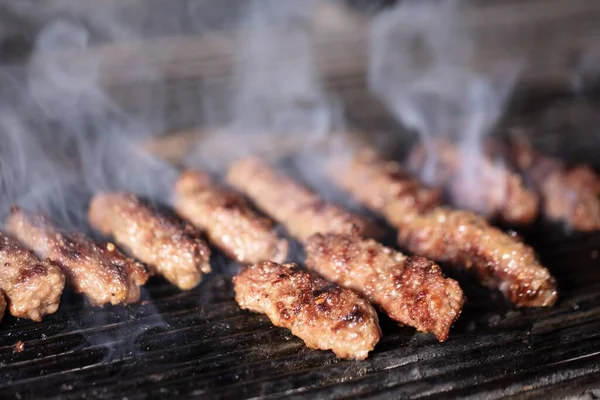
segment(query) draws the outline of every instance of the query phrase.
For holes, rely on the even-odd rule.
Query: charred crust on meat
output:
[[[346,322],[347,323],[357,323],[361,321],[365,318],[363,311],[358,307],[360,306],[355,305],[350,313],[349,313],[342,317],[342,321]]]
[[[35,264],[22,270],[19,275],[17,279],[18,283],[23,283],[38,277],[47,276],[48,272],[47,268],[41,264]]]
[[[326,297],[329,294],[339,294],[340,290],[340,287],[334,284],[328,284],[328,285],[313,291],[313,296],[316,298],[322,297]]]
[[[424,257],[420,256],[408,256],[405,262],[405,268],[415,271],[419,271],[419,272],[433,275],[441,273],[441,268],[436,264],[432,261]]]

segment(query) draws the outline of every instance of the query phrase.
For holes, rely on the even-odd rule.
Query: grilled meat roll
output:
[[[518,306],[527,307],[552,306],[557,299],[557,289],[555,280],[547,269],[540,264],[533,249],[515,238],[490,225],[484,218],[473,213],[439,207],[428,213],[417,216],[408,223],[398,225],[398,243],[412,252],[440,262],[447,262],[457,267],[473,271],[482,283],[488,287],[499,290],[512,302]]]
[[[99,306],[106,304],[133,303],[140,299],[140,287],[148,280],[148,273],[144,265],[124,255],[111,243],[100,245],[82,233],[74,233],[62,234],[47,217],[39,213],[29,214],[15,208],[6,222],[6,228],[8,232],[41,257],[49,259],[61,268],[67,279],[77,292],[84,294],[92,305]]]
[[[162,275],[168,280],[183,290],[191,289],[198,285],[202,278],[202,275],[211,271],[209,262],[210,250],[197,229],[188,224],[183,224],[155,210],[131,193],[101,193],[94,196],[91,202],[88,215],[91,225],[106,236],[111,236],[132,255],[146,264],[151,270]]]
[[[494,158],[493,145],[479,151],[469,152],[460,148],[449,140],[439,139],[429,142],[427,146],[421,144],[414,147],[409,158],[409,166],[414,171],[422,173],[428,163],[428,152],[433,152],[436,156],[431,173],[434,185],[442,187],[448,193],[452,203],[456,207],[470,210],[481,214],[490,219],[497,219],[512,225],[526,225],[534,222],[538,214],[539,204],[539,198],[536,192],[525,185],[520,175],[512,169],[509,162],[498,156],[499,163]],[[470,170],[464,171],[461,166],[465,166]]]
[[[0,288],[6,298],[10,313],[17,317],[29,318],[35,321],[40,321],[43,315],[55,313],[58,308],[65,283],[65,277],[60,268],[48,260],[41,260],[32,252],[22,247],[19,243],[0,232]]]
[[[311,348],[326,350],[332,350],[339,358],[365,359],[381,337],[377,314],[371,305],[352,291],[333,284],[302,270],[294,264],[280,264],[264,261],[245,268],[233,279],[236,300],[242,308],[255,312],[266,314],[274,325],[290,329],[292,333],[300,338]]]
[[[523,141],[513,141],[509,151],[522,173],[534,183],[542,198],[542,210],[545,217],[551,220],[560,221],[565,223],[575,230],[582,231],[591,231],[600,230],[600,176],[588,166],[582,164],[569,167],[564,162],[535,151]]]
[[[346,288],[353,289],[384,311],[395,321],[415,328],[420,331],[433,333],[441,341],[446,340],[451,326],[460,315],[465,299],[459,284],[453,279],[444,278],[439,266],[420,256],[407,257],[370,239],[362,239],[356,236],[329,234],[316,234],[310,238],[306,246],[307,267],[326,279]]]
[[[261,210],[283,224],[291,235],[304,243],[313,233],[332,233],[366,235],[374,234],[372,228],[362,217],[346,211],[341,207],[326,202],[306,187],[285,176],[281,175],[262,161],[256,158],[246,158],[236,162],[230,167],[227,178],[230,184],[250,197]]]
[[[221,187],[214,183],[207,174],[197,171],[188,170],[181,174],[175,186],[175,194],[174,207],[178,214],[206,233],[210,241],[231,257],[242,263],[255,263],[265,260],[277,262],[283,262],[287,255],[288,244],[286,240],[280,239],[274,229],[270,220],[257,214],[243,196],[235,192]]]
[[[397,163],[380,159],[374,151],[370,149],[361,150],[349,163],[334,163],[330,171],[331,179],[347,192],[351,193],[356,200],[370,209],[383,215],[392,224],[398,223],[411,218],[416,214],[428,211],[441,204],[441,192],[437,189],[427,187],[407,172]]]

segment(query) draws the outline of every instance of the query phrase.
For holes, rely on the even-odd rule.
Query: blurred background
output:
[[[65,149],[80,156],[64,173],[68,176],[77,163],[92,187],[133,185],[136,190],[161,193],[144,182],[130,183],[131,173],[149,168],[168,179],[169,172],[154,164],[138,169],[126,163],[121,144],[125,136],[144,144],[151,153],[176,164],[208,164],[216,167],[242,152],[258,152],[274,155],[297,148],[312,148],[340,137],[360,137],[401,159],[408,143],[419,137],[442,135],[465,138],[477,144],[483,136],[516,128],[533,138],[537,147],[566,159],[583,158],[596,163],[600,140],[595,93],[600,53],[599,29],[600,3],[582,0],[360,1],[224,1],[154,0],[92,1],[47,0],[4,3],[0,12],[0,113],[5,114],[3,134],[11,136],[9,153],[40,164],[34,148],[59,153],[45,164],[54,166]],[[18,174],[35,175],[27,171],[7,172],[19,163],[5,156],[2,167],[6,182],[17,181]],[[12,201],[25,194],[15,187]]]

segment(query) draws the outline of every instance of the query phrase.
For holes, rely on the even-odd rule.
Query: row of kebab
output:
[[[367,208],[384,217],[398,231],[397,244],[414,255],[407,256],[378,242],[378,228],[363,216],[326,201],[311,190],[260,159],[248,156],[232,164],[227,173],[228,188],[201,171],[185,170],[175,184],[173,205],[179,219],[161,212],[131,193],[115,192],[97,193],[91,200],[87,217],[91,226],[113,242],[99,243],[83,233],[62,231],[47,216],[14,207],[0,236],[0,281],[2,312],[7,304],[12,315],[37,321],[56,311],[66,282],[95,306],[127,304],[140,300],[140,288],[152,274],[159,274],[183,290],[193,289],[209,271],[211,250],[204,238],[243,266],[233,280],[236,301],[244,309],[266,314],[275,325],[288,328],[311,348],[331,350],[340,358],[365,359],[382,336],[375,307],[399,323],[434,335],[440,341],[445,341],[466,300],[458,281],[445,277],[436,262],[472,272],[485,287],[501,291],[517,307],[543,307],[555,304],[558,294],[555,280],[538,259],[533,249],[519,238],[491,225],[483,215],[442,205],[442,190],[426,186],[394,161],[385,160],[371,149],[362,149],[343,162],[332,162],[330,173],[331,180]],[[487,214],[520,224],[534,220],[539,210],[550,219],[560,219],[581,230],[600,229],[600,178],[587,166],[571,167],[527,147],[514,145],[519,172],[504,167],[507,182],[501,203],[496,195],[489,198]],[[286,261],[289,243],[273,229],[275,220],[306,249],[305,269]],[[444,184],[450,184],[458,150],[449,143],[439,143]],[[421,149],[416,148],[410,160],[419,164]],[[533,181],[533,190],[522,179]]]

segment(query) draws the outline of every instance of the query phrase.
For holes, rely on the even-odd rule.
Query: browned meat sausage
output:
[[[91,202],[89,212],[89,220],[92,225],[103,234],[112,236],[116,242],[125,248],[135,257],[145,263],[154,271],[160,274],[183,290],[192,289],[201,281],[202,275],[211,271],[209,262],[210,250],[197,229],[188,224],[183,224],[158,212],[132,194],[124,193],[103,193],[95,195]]]
[[[265,261],[243,269],[233,280],[236,300],[241,307],[256,312],[266,314],[274,325],[290,329],[293,334],[299,337],[311,348],[326,350],[332,350],[339,358],[365,359],[381,337],[377,314],[371,305],[352,291],[335,285],[302,270],[294,264],[281,264]]]
[[[432,209],[441,203],[441,194],[439,190],[427,187],[410,175],[397,163],[380,159],[374,151],[367,149],[359,152],[349,163],[335,163],[330,171],[331,178],[343,189],[352,194],[355,199],[364,205],[386,217],[393,224],[398,223],[410,218],[419,213]]]
[[[452,202],[455,206],[477,212],[490,219],[498,219],[513,225],[525,225],[534,222],[538,213],[539,198],[535,191],[526,187],[520,175],[511,169],[511,165],[506,159],[496,163],[493,159],[493,147],[474,154],[460,148],[448,140],[438,139],[430,142],[427,147],[422,144],[415,146],[412,151],[409,160],[410,168],[416,171],[421,171],[426,167],[428,151],[433,151],[436,157],[432,172],[435,185],[443,187],[449,194]],[[468,171],[460,171],[463,165],[472,169]]]
[[[414,253],[439,262],[449,262],[460,268],[472,269],[486,286],[499,289],[513,302],[519,306],[550,306],[557,300],[556,283],[549,271],[540,264],[531,248],[490,225],[482,218],[472,213],[445,208],[435,207],[435,201],[429,201],[434,197],[428,189],[413,178],[409,178],[397,163],[374,160],[371,154],[367,163],[359,156],[346,171],[331,175],[340,185],[362,203],[385,216],[390,223],[399,229],[398,243]],[[368,193],[372,193],[377,201],[368,200]],[[401,190],[407,186],[411,190]],[[396,171],[393,175],[388,171]]]
[[[238,161],[231,166],[227,177],[229,183],[249,196],[261,210],[283,224],[290,234],[301,241],[306,241],[313,233],[333,233],[367,235],[372,234],[371,227],[362,217],[346,211],[337,205],[327,203],[304,186],[287,177],[279,174],[259,159],[253,158],[247,158]]]
[[[259,216],[242,195],[216,185],[207,174],[197,171],[188,170],[180,175],[175,187],[175,209],[180,216],[194,224],[198,228],[205,231],[210,241],[231,257],[242,263],[255,263],[265,260],[283,262],[287,255],[288,246],[287,241],[279,238],[269,219]]]
[[[342,286],[356,291],[388,314],[393,320],[414,327],[421,332],[431,332],[441,341],[446,340],[451,326],[460,315],[465,299],[459,284],[455,280],[444,278],[439,266],[420,256],[407,257],[370,239],[362,239],[355,236],[328,234],[324,235],[316,234],[310,238],[306,246],[307,260],[307,267],[316,272],[323,277]]]
[[[133,303],[140,299],[140,287],[148,280],[148,274],[144,265],[124,255],[110,243],[99,245],[85,235],[80,233],[61,234],[48,218],[40,214],[29,214],[15,208],[6,222],[6,228],[8,232],[43,258],[48,258],[59,266],[77,292],[85,294],[91,304],[95,306],[102,306],[106,304]]]
[[[580,231],[589,231],[600,230],[600,177],[588,165],[578,165],[571,167],[560,161],[535,151],[525,143],[515,141],[510,151],[522,173],[535,184],[542,198],[543,213],[548,219],[565,222],[574,229]]]
[[[440,262],[448,262],[453,265],[471,270],[475,273],[483,284],[491,288],[498,289],[511,301],[518,306],[530,307],[551,306],[557,299],[557,289],[555,280],[546,268],[539,263],[532,248],[487,223],[483,218],[470,212],[449,209],[440,207],[428,213],[417,216],[408,223],[399,225],[398,242],[410,251]]]
[[[65,277],[58,266],[47,260],[41,260],[32,252],[24,248],[14,240],[0,232],[0,287],[6,298],[11,314],[17,317],[29,318],[35,321],[40,321],[43,315],[51,314],[57,311],[65,283]]]

